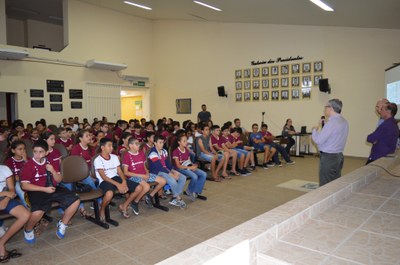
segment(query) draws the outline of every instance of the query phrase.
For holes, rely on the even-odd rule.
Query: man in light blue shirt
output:
[[[320,131],[318,126],[312,128],[312,139],[317,145],[320,152],[319,178],[320,186],[322,186],[340,177],[344,161],[343,152],[347,139],[349,128],[348,122],[343,117],[340,113],[342,109],[342,102],[338,99],[331,99],[325,107],[324,113],[328,120]]]

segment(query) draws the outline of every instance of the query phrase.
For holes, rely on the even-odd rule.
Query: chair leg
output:
[[[109,229],[109,224],[101,222],[100,220],[99,205],[97,200],[96,198],[93,202],[94,208],[95,217],[90,216],[86,217],[86,219],[106,229]]]
[[[168,210],[169,212],[169,208],[165,206],[163,206],[160,204],[160,200],[157,192],[154,197],[155,204],[154,202],[153,207],[167,212]]]
[[[112,219],[111,220],[109,207],[108,205],[105,209],[105,216],[106,222],[110,224],[115,226],[119,226],[119,223],[116,221]]]

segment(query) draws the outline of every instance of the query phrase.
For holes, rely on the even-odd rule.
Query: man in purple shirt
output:
[[[397,143],[397,140],[399,136],[399,129],[396,122],[394,118],[397,112],[397,105],[394,103],[387,103],[379,110],[380,117],[383,121],[376,129],[376,130],[367,137],[367,142],[372,143],[372,147],[370,155],[367,161],[367,165],[368,164],[378,159],[387,155],[395,152]]]
[[[322,186],[340,177],[344,161],[343,152],[347,139],[349,128],[348,123],[341,114],[342,106],[342,102],[338,99],[331,99],[325,107],[324,112],[325,115],[328,119],[323,128],[319,131],[320,126],[312,127],[312,139],[317,145],[320,152],[319,178],[320,186]]]

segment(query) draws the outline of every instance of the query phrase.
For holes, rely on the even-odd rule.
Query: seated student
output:
[[[228,179],[232,179],[231,178],[227,173],[227,165],[230,157],[232,157],[232,168],[230,173],[237,176],[240,175],[236,170],[237,154],[235,151],[229,149],[222,145],[222,142],[220,138],[220,134],[221,130],[219,126],[217,125],[213,125],[211,129],[212,133],[210,137],[211,147],[211,149],[215,155],[220,154],[224,156],[224,162],[222,170],[222,178]]]
[[[30,139],[32,143],[33,144],[39,140],[39,136],[40,136],[38,129],[34,128],[33,128],[31,133],[30,134]]]
[[[56,144],[60,144],[64,145],[65,148],[70,152],[73,147],[73,142],[71,138],[68,134],[66,128],[60,128],[58,134],[59,139],[56,139]]]
[[[154,147],[154,139],[155,133],[153,132],[147,131],[149,132],[146,132],[145,140],[142,144],[141,147],[142,151],[146,154],[148,153],[150,149]],[[139,139],[138,142],[140,143]]]
[[[196,153],[197,158],[203,160],[207,161],[211,163],[211,170],[213,181],[220,182],[221,182],[221,178],[218,174],[218,173],[222,168],[224,165],[226,159],[225,158],[222,154],[215,154],[211,148],[210,135],[210,129],[207,123],[203,123],[201,126],[202,135],[197,138]],[[217,161],[219,161],[218,166],[216,165]]]
[[[186,208],[186,204],[180,196],[182,194],[184,186],[186,181],[186,177],[177,171],[173,169],[169,161],[168,156],[168,152],[163,148],[165,139],[161,136],[158,135],[154,137],[154,147],[150,151],[148,157],[149,169],[150,173],[163,177],[171,188],[173,195],[173,197],[169,203],[172,205],[182,208]]]
[[[135,124],[134,127],[134,133],[133,131],[132,136],[140,142],[140,143],[143,142],[145,135],[142,131],[142,128],[140,124]]]
[[[295,141],[292,136],[296,134],[296,132],[294,126],[292,125],[292,121],[291,119],[287,119],[285,125],[283,126],[282,133],[282,137],[286,138],[288,141],[288,142],[285,148],[286,151],[289,155],[291,147],[295,144]]]
[[[122,165],[124,174],[128,177],[128,181],[132,181],[137,183],[142,186],[142,193],[137,198],[131,205],[133,210],[136,215],[139,213],[138,205],[139,201],[150,189],[149,183],[154,182],[158,183],[154,189],[149,193],[145,197],[145,203],[150,209],[153,205],[153,199],[156,193],[161,190],[166,183],[165,179],[161,177],[151,173],[149,173],[145,165],[146,161],[146,156],[144,151],[140,149],[140,144],[138,140],[134,138],[130,138],[128,142],[128,151],[124,155],[122,161]]]
[[[275,136],[271,134],[268,130],[268,128],[267,124],[263,124],[262,126],[261,133],[262,134],[266,144],[268,144],[275,148],[277,152],[273,155],[273,162],[268,163],[268,167],[272,167],[276,165],[280,167],[282,166],[282,165],[279,159],[278,152],[282,155],[285,160],[287,165],[294,165],[295,163],[294,161],[290,160],[290,158],[288,154],[284,148],[278,143],[272,142],[275,138]]]
[[[109,124],[106,122],[101,122],[100,125],[100,130],[105,134],[104,137],[104,138],[108,138],[112,140],[113,140],[112,134],[109,130]]]
[[[254,147],[243,145],[243,142],[241,138],[242,131],[240,127],[235,127],[231,129],[231,135],[233,142],[235,145],[234,150],[244,154],[245,155],[244,168],[247,168],[252,171],[255,170],[254,151],[253,153]],[[250,162],[250,167],[249,165]]]
[[[20,140],[25,139],[29,139],[29,135],[25,129],[24,125],[22,121],[14,121],[13,126],[13,130],[16,135],[17,133],[17,135]]]
[[[105,210],[111,201],[117,189],[121,194],[130,193],[126,198],[124,203],[120,204],[118,208],[124,218],[129,218],[128,207],[133,200],[139,201],[139,195],[143,196],[142,191],[142,187],[137,183],[130,181],[126,181],[126,178],[121,169],[119,160],[117,156],[113,154],[113,144],[111,139],[107,138],[103,138],[100,142],[100,146],[101,152],[94,161],[94,167],[99,184],[99,188],[102,189],[104,195],[102,201],[100,211],[100,218],[102,222],[105,222]]]
[[[64,214],[60,221],[58,222],[56,234],[58,238],[63,239],[65,236],[67,225],[78,209],[80,200],[76,194],[60,186],[56,185],[61,182],[62,178],[61,174],[55,170],[53,166],[49,163],[46,163],[46,157],[48,149],[48,144],[42,140],[38,140],[33,146],[33,158],[27,162],[21,172],[21,183],[22,187],[27,193],[29,200],[32,214],[25,227],[24,233],[25,241],[30,244],[35,243],[35,237],[33,229],[42,217],[51,207],[52,202],[56,202],[60,203],[60,207],[64,210]]]
[[[128,127],[128,123],[124,120],[118,120],[116,124],[116,126],[114,130],[114,140],[117,144],[118,143],[121,137],[124,130]]]
[[[128,150],[128,142],[132,135],[130,132],[123,132],[121,135],[119,140],[118,143],[117,153],[120,158],[122,159],[122,155]]]
[[[250,133],[249,137],[250,143],[255,149],[256,150],[262,151],[264,152],[264,156],[263,165],[264,169],[268,169],[268,160],[269,162],[277,150],[269,144],[266,144],[265,139],[264,139],[262,134],[258,130],[258,126],[255,122],[252,126],[252,133]]]
[[[86,163],[88,164],[88,168],[91,169],[92,164],[92,158],[94,154],[89,145],[92,141],[89,130],[80,130],[77,136],[77,143],[72,149],[70,153],[71,156],[80,156],[85,159]],[[89,176],[81,181],[84,184],[89,185],[92,189],[96,189],[96,185],[95,185],[93,177],[89,175]],[[83,203],[79,206],[80,215],[83,217],[92,216],[93,213],[86,211],[84,207]],[[71,191],[73,187],[72,183],[61,183]]]
[[[225,125],[221,128],[222,134],[220,138],[223,147],[230,152],[235,152],[237,156],[238,160],[239,174],[243,176],[247,176],[251,174],[252,173],[247,170],[248,160],[250,159],[247,159],[247,164],[245,165],[246,156],[248,155],[248,152],[244,150],[238,151],[240,150],[236,148],[239,144],[235,142],[233,137],[230,133],[229,125]],[[236,168],[236,163],[235,165],[231,165]]]
[[[205,200],[207,198],[201,195],[203,190],[207,175],[203,170],[199,169],[197,164],[193,164],[190,158],[190,152],[187,146],[187,138],[185,134],[182,134],[177,137],[176,141],[178,146],[172,151],[172,156],[174,167],[177,171],[190,178],[190,182],[187,188],[186,193],[190,198],[193,202],[197,198]]]
[[[6,213],[14,216],[16,220],[0,238],[0,263],[5,263],[11,258],[16,258],[21,256],[22,254],[18,253],[15,249],[11,251],[6,250],[5,246],[9,239],[15,235],[26,223],[29,219],[31,215],[29,211],[16,200],[14,199],[16,195],[14,187],[13,173],[11,171],[7,166],[0,165],[0,213]]]
[[[24,195],[25,195],[25,193],[22,189],[20,183],[20,174],[23,167],[28,160],[27,154],[26,151],[26,145],[23,141],[17,140],[19,141],[16,141],[11,144],[8,156],[9,158],[5,161],[5,165],[9,167],[12,171],[15,183],[15,189],[16,193],[20,200],[21,204],[27,208]]]

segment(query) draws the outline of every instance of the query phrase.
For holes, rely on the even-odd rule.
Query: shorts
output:
[[[20,202],[14,199],[10,199],[10,200],[5,209],[1,210],[0,209],[0,213],[5,213],[9,214],[12,209],[20,205],[23,205]]]
[[[201,152],[199,158],[199,159],[204,160],[209,162],[213,161],[212,160],[215,156],[216,155],[212,155]],[[223,158],[223,154],[218,153],[217,156],[218,154],[218,161],[219,161]]]
[[[238,158],[241,158],[243,154],[245,157],[246,157],[249,152],[243,149],[234,148],[233,151],[234,149],[237,153]]]
[[[140,177],[136,177],[134,176],[127,179],[136,183],[139,183],[144,180]],[[158,176],[152,173],[149,173],[149,179],[147,181],[148,183],[153,182],[156,180],[157,177]]]
[[[107,191],[111,191],[113,192],[117,191],[117,187],[112,184],[108,182],[103,180],[100,184],[99,187],[103,192],[104,195]],[[128,191],[130,192],[134,192],[134,191],[139,184],[135,182],[131,181],[127,181]],[[122,181],[121,177],[117,176],[116,176],[111,179],[119,183],[122,183]]]
[[[37,191],[27,191],[28,197],[30,202],[31,212],[42,211],[46,212],[51,209],[52,202],[57,202],[60,204],[60,208],[64,210],[66,209],[76,201],[80,198],[73,192],[63,187],[57,186],[54,193],[48,193]]]

